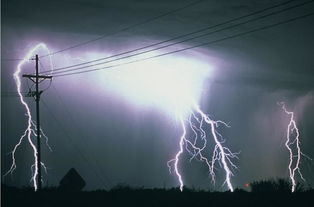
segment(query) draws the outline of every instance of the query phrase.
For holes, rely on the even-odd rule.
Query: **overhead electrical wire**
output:
[[[80,127],[78,127],[78,125],[77,120],[73,118],[73,116],[65,102],[57,89],[53,84],[52,87],[54,90],[56,95],[59,100],[60,103],[63,104],[63,108],[66,112],[67,113],[67,117],[71,120],[72,124],[72,125],[77,129],[75,130],[79,132],[79,136],[82,141],[84,146],[88,146],[83,135],[84,134]],[[106,186],[107,188],[109,184],[111,185],[110,179],[108,179],[107,175],[99,169],[97,161],[98,161],[97,156],[95,156],[92,152],[91,155],[92,156],[95,158],[93,160],[89,155],[90,160],[96,161],[92,163],[98,168],[99,174],[100,174],[104,176],[104,181],[105,179],[107,184]],[[104,182],[103,183],[104,185]]]
[[[6,91],[8,92],[1,92],[1,97],[14,97],[18,98],[19,96],[18,92],[10,91]],[[29,93],[27,92],[21,92],[21,94],[26,95]]]
[[[134,49],[120,53],[105,57],[73,65],[58,68],[54,69],[55,72],[61,70],[70,68],[100,61],[127,54],[135,52],[155,46],[175,40],[190,36],[199,33],[221,26],[252,16],[267,11],[290,3],[295,1],[297,0],[289,0],[260,10],[252,12],[248,14],[237,17],[220,23],[202,28],[195,31],[191,32],[181,35],[162,41],[145,46]],[[302,6],[308,3],[312,3],[314,1],[308,1],[300,4],[284,9],[284,11],[287,9],[287,10],[301,6]],[[50,71],[42,71],[42,73],[52,72]],[[207,34],[202,34],[205,36],[213,33],[206,33]],[[198,37],[194,37],[193,39],[199,38],[199,35]],[[235,27],[233,24],[231,27]],[[186,40],[184,41],[189,41],[190,39]],[[181,43],[180,41],[179,43],[175,43],[177,44]],[[170,46],[172,46],[173,42]],[[217,31],[213,32],[217,32],[219,31]],[[240,23],[243,24],[245,23]]]
[[[65,136],[70,143],[73,148],[74,146],[74,148],[85,162],[92,168],[94,169],[90,171],[93,171],[95,175],[102,184],[104,187],[108,187],[104,179],[99,171],[100,170],[96,168],[93,162],[90,161],[93,160],[89,158],[91,157],[86,156],[86,153],[83,153],[74,140],[72,136],[70,136],[68,132],[65,128],[59,121],[55,115],[50,109],[47,104],[43,99],[42,102],[44,106],[54,120],[55,122],[63,132]],[[62,103],[64,102],[61,102],[59,99],[60,103]],[[68,115],[70,115],[67,110]],[[58,98],[60,98],[59,96]]]
[[[257,28],[243,32],[242,32],[219,39],[212,41],[203,43],[189,47],[173,51],[160,54],[149,57],[123,63],[114,65],[107,66],[105,67],[86,70],[77,72],[73,72],[62,74],[55,75],[54,77],[61,77],[78,74],[102,70],[106,69],[134,63],[138,62],[152,59],[172,54],[200,47],[205,46],[216,43],[235,38],[252,33],[259,31],[265,30],[271,28],[284,24],[292,22],[301,19],[314,15],[314,12],[312,12],[307,14],[288,19],[280,22],[268,25]]]
[[[16,58],[1,58],[1,61],[19,61],[24,59]]]
[[[115,35],[119,33],[124,32],[139,26],[143,25],[161,18],[178,12],[198,4],[206,0],[196,0],[198,1],[194,1],[183,6],[175,9],[156,16],[149,18],[139,22],[126,27],[121,29],[117,31],[112,32],[107,34],[104,34],[96,38],[92,39],[73,45],[57,51],[41,56],[39,57],[41,58],[53,55],[69,50],[85,45],[89,44],[96,41]]]

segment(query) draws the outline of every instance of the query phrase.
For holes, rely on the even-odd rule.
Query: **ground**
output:
[[[6,186],[2,186],[2,207],[29,206],[35,207],[37,206],[46,207],[59,206],[73,206],[77,207],[82,206],[181,206],[191,206],[189,207],[204,206],[252,206],[256,207],[261,206],[265,207],[272,206],[293,206],[297,207],[301,206],[308,207],[313,206],[314,200],[314,190],[309,190],[302,192],[291,193],[289,192],[248,192],[241,190],[237,190],[233,193],[229,192],[209,192],[186,189],[182,192],[177,189],[133,189],[126,187],[118,188],[108,191],[74,192],[62,192],[56,188],[44,189],[40,192],[35,192],[30,188],[20,189]]]

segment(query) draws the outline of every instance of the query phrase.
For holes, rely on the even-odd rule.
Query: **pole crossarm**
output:
[[[38,76],[30,74],[23,74],[22,77],[30,78],[30,79],[38,77],[38,78],[45,79],[52,79],[53,76],[38,75]]]

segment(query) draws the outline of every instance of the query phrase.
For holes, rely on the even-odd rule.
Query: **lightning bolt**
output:
[[[212,120],[209,116],[204,113],[197,104],[194,104],[189,119],[185,120],[180,116],[180,121],[183,131],[179,143],[179,150],[176,154],[174,158],[168,161],[167,164],[170,174],[174,171],[178,179],[180,186],[180,190],[183,191],[184,184],[182,176],[179,169],[179,164],[180,158],[184,151],[184,148],[191,156],[190,161],[195,158],[200,161],[204,162],[208,169],[209,175],[212,177],[212,181],[215,185],[215,166],[217,162],[224,169],[225,175],[225,179],[223,185],[227,184],[228,188],[232,193],[234,189],[231,182],[231,178],[233,175],[232,169],[237,169],[237,166],[233,163],[232,158],[238,158],[238,153],[234,153],[228,148],[222,145],[225,141],[222,136],[217,130],[219,125],[223,125],[227,127],[231,127],[224,122],[219,120],[217,121]],[[208,136],[204,128],[206,123],[209,127],[210,134],[213,139],[214,143],[214,149],[212,153],[211,160],[204,155],[204,151],[208,145],[207,137]],[[187,137],[187,126],[189,126],[194,136],[190,137]]]
[[[296,186],[297,185],[296,180],[296,174],[299,174],[300,177],[304,182],[305,180],[301,172],[300,167],[301,156],[304,156],[311,160],[311,158],[310,158],[303,153],[302,153],[300,145],[301,144],[300,139],[300,133],[295,120],[294,116],[294,112],[292,112],[287,110],[284,102],[282,102],[278,104],[281,105],[282,110],[290,117],[289,123],[287,128],[286,139],[285,145],[289,152],[289,163],[288,167],[289,171],[289,176],[292,184],[291,189],[292,192],[295,192]],[[293,150],[293,146],[294,146],[296,150]]]
[[[22,94],[21,89],[21,74],[23,66],[31,60],[37,50],[41,48],[47,50],[49,55],[50,52],[47,46],[43,43],[39,43],[31,49],[28,52],[22,60],[18,64],[16,70],[13,75],[15,81],[20,102],[24,107],[26,112],[27,122],[27,126],[23,134],[19,139],[18,143],[14,147],[11,153],[12,163],[10,169],[2,176],[6,176],[13,173],[17,167],[16,162],[15,154],[24,139],[27,138],[28,142],[31,147],[33,151],[34,162],[31,168],[32,175],[31,177],[31,181],[33,184],[35,192],[37,189],[37,185],[38,167],[38,156],[37,158],[38,153],[37,149],[32,139],[32,135],[37,137],[36,131],[36,126],[34,120],[33,122],[31,111],[29,106],[25,100]],[[48,137],[43,133],[42,129],[40,129],[44,138],[46,139],[46,144],[51,151],[51,148],[48,144]],[[47,173],[46,166],[42,162],[41,165]],[[52,60],[50,56],[50,66],[53,70]]]
[[[208,169],[208,172],[211,177],[212,184],[215,184],[215,171],[217,163],[225,172],[225,178],[223,184],[227,186],[230,191],[234,190],[232,185],[231,178],[233,175],[233,170],[238,168],[232,161],[240,153],[234,153],[228,148],[224,146],[225,140],[217,130],[220,125],[227,127],[231,127],[228,124],[220,120],[216,121],[212,119],[200,109],[200,107],[196,104],[192,104],[189,117],[188,119],[184,118],[186,116],[179,116],[180,124],[182,128],[182,134],[179,140],[179,149],[173,159],[169,160],[167,163],[170,173],[174,172],[176,175],[180,184],[180,190],[183,191],[184,184],[182,175],[179,168],[180,159],[185,150],[190,156],[190,162],[194,159],[205,163]],[[27,120],[27,127],[17,143],[14,147],[11,153],[12,159],[12,165],[5,175],[12,174],[16,168],[16,161],[15,154],[24,139],[27,138],[29,144],[33,150],[34,163],[32,164],[31,169],[32,174],[31,181],[33,184],[35,191],[37,190],[38,162],[37,149],[32,140],[32,136],[37,137],[36,130],[36,125],[32,118],[32,116],[30,108],[26,102],[21,92],[21,81],[20,77],[23,66],[34,56],[35,51],[41,48],[46,49],[50,55],[50,51],[44,43],[40,43],[30,50],[18,65],[14,74],[14,78],[21,103],[25,108]],[[214,143],[212,154],[207,156],[205,152],[209,145],[209,137],[212,138],[212,142]],[[48,137],[43,133],[42,129],[40,129],[48,147],[51,151],[51,148],[48,144]],[[44,163],[40,163],[43,168],[46,172],[46,167]],[[51,57],[50,58],[50,67],[53,68]]]

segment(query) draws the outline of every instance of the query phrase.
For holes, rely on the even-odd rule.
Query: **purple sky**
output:
[[[244,183],[256,180],[281,177],[288,178],[288,153],[284,146],[286,127],[289,121],[276,102],[285,101],[288,109],[295,111],[298,124],[300,128],[303,152],[314,159],[313,121],[314,113],[314,76],[313,67],[314,41],[313,16],[294,22],[208,46],[187,51],[158,59],[160,63],[174,64],[181,58],[199,63],[203,67],[212,67],[210,75],[203,80],[199,101],[202,109],[214,117],[229,122],[232,128],[220,129],[227,141],[226,145],[234,151],[242,151],[237,162],[239,168],[232,180],[235,187],[242,187]],[[102,71],[54,79],[49,89],[44,92],[41,106],[42,126],[49,138],[53,153],[43,146],[43,159],[48,167],[48,175],[44,175],[45,185],[57,185],[62,177],[70,168],[75,167],[87,183],[86,189],[109,188],[119,183],[124,183],[134,186],[157,187],[168,187],[179,186],[176,177],[168,172],[166,162],[171,159],[178,148],[178,141],[181,131],[180,125],[173,116],[158,107],[142,105],[129,101],[135,96],[114,87],[121,85],[106,75],[106,71]],[[45,42],[52,51],[57,51],[66,47],[109,33],[187,4],[190,1],[127,1],[123,0],[109,1],[95,0],[91,1],[59,0],[54,1],[32,0],[28,1],[6,0],[2,2],[2,32],[1,91],[3,95],[1,99],[1,147],[2,175],[10,167],[11,161],[8,154],[24,131],[26,124],[25,111],[16,97],[7,97],[5,93],[16,91],[13,74],[18,62],[3,60],[10,58],[22,58],[31,47],[40,42]],[[100,57],[104,57],[161,41],[261,9],[284,1],[228,1],[208,0],[181,11],[84,46],[62,52],[53,56],[53,61],[57,68]],[[185,43],[169,49],[159,50],[160,53],[191,46],[314,11],[314,4],[309,4],[283,14]],[[18,167],[12,177],[7,177],[1,182],[17,186],[29,185],[31,158],[31,149],[25,142],[17,154]],[[189,163],[185,153],[181,166],[185,181],[189,187],[214,188],[211,184],[204,166],[196,161]],[[301,166],[305,178],[310,185],[314,186],[314,164],[304,159]],[[223,172],[218,169],[216,190],[226,190],[220,186]],[[24,70],[30,72],[34,69],[31,62]],[[34,111],[34,101],[28,97],[28,102]],[[47,60],[43,59],[42,63],[45,68],[49,68]],[[27,84],[25,79],[22,85],[27,92]],[[47,81],[42,88],[50,86]],[[124,69],[132,69],[131,64]]]

